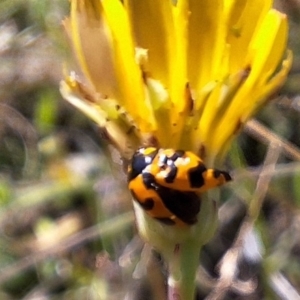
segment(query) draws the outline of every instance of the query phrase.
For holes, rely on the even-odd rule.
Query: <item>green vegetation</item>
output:
[[[50,300],[113,299],[165,299],[165,268],[160,258],[140,240],[136,233],[130,196],[126,187],[126,178],[117,153],[109,145],[96,126],[61,97],[59,87],[64,63],[73,64],[60,22],[68,12],[68,1],[52,0],[0,0],[0,299],[45,299]],[[283,1],[285,10],[290,17],[290,47],[294,53],[294,66],[285,87],[258,116],[258,123],[250,122],[232,148],[227,160],[234,177],[233,183],[222,189],[224,203],[220,203],[220,225],[217,235],[203,250],[198,276],[200,291],[198,299],[223,299],[298,299],[300,294],[300,153],[299,57],[300,7],[295,0]],[[247,217],[249,213],[256,221],[253,229]]]

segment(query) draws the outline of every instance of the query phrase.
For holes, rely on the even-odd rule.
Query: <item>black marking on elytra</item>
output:
[[[198,188],[202,187],[205,183],[203,176],[204,173],[207,169],[203,163],[199,162],[197,166],[193,168],[191,168],[188,172],[188,176],[191,188]]]
[[[169,165],[170,170],[165,178],[165,182],[168,183],[173,183],[175,181],[178,171],[178,169],[174,163],[170,164],[172,165]]]
[[[156,220],[166,225],[170,225],[171,226],[176,224],[177,223],[173,220],[169,218],[155,218]]]
[[[159,196],[167,209],[178,218],[187,224],[191,225],[197,223],[197,215],[200,211],[201,201],[199,197],[196,193],[192,192],[183,192],[157,185],[156,184],[156,191]]]
[[[154,206],[155,203],[153,199],[151,198],[146,198],[143,202],[139,202],[143,209],[147,211],[152,210]]]
[[[155,204],[155,201],[151,198],[147,198],[142,201],[141,201],[137,195],[134,191],[133,189],[130,189],[131,194],[133,198],[133,200],[134,200],[139,203],[142,208],[147,211],[152,210]]]
[[[226,181],[231,181],[232,179],[231,177],[227,172],[218,170],[214,170],[213,175],[215,178],[219,178],[222,174],[223,175]]]
[[[138,150],[139,151],[136,151],[132,158],[130,171],[128,173],[128,182],[129,182],[135,178],[140,174],[141,174],[144,169],[152,162],[154,158],[157,154],[158,150],[154,151],[146,156]]]
[[[155,176],[152,174],[148,172],[144,172],[143,174],[142,172],[142,176],[143,182],[144,184],[147,189],[156,189],[156,185]]]
[[[229,173],[225,172],[223,172],[223,174],[225,178],[226,181],[231,181],[232,179],[231,175]]]
[[[179,158],[183,157],[185,155],[185,151],[183,150],[176,150],[174,154],[168,158],[168,167],[171,169],[165,178],[165,182],[168,183],[172,183],[175,181],[178,171],[178,169],[176,165],[175,166],[175,161]]]
[[[175,162],[178,158],[183,157],[185,155],[185,151],[183,150],[176,150],[174,154],[173,155],[169,157],[169,159]]]
[[[214,169],[213,173],[213,177],[217,179],[219,178],[222,173],[220,170]]]

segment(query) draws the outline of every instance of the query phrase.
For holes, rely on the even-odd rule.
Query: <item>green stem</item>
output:
[[[194,241],[188,240],[181,244],[176,246],[174,250],[174,258],[169,261],[169,267],[168,290],[168,299],[171,300],[185,299],[186,300],[195,300],[196,284],[196,272],[198,267],[200,250],[197,244],[197,247]]]
[[[141,236],[157,250],[161,254],[168,265],[169,270],[168,287],[168,300],[194,300],[196,287],[196,273],[199,262],[200,253],[202,246],[208,242],[212,238],[217,226],[217,208],[215,202],[212,200],[217,198],[215,193],[206,193],[201,196],[201,209],[198,215],[198,220],[197,224],[183,228],[165,225],[162,224],[148,215],[138,204],[134,202],[137,225]],[[208,196],[213,194],[213,198]]]

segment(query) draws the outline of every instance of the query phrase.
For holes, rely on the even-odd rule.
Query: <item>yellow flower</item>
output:
[[[292,53],[286,50],[288,26],[286,16],[272,8],[272,0],[79,0],[71,0],[71,15],[64,23],[82,74],[77,75],[73,72],[61,83],[61,90],[64,97],[100,125],[125,158],[129,158],[135,149],[141,145],[188,150],[200,154],[208,166],[214,165],[217,159],[224,157],[230,143],[244,123],[251,117],[284,82],[292,62]],[[137,227],[142,237],[149,242],[162,254],[169,266],[168,282],[170,299],[176,296],[186,300],[195,298],[195,278],[201,247],[213,236],[217,222],[217,207],[207,193],[201,197],[201,207],[196,224],[185,228],[163,225],[146,213],[138,203],[134,202]]]
[[[179,0],[175,1],[167,0],[117,0],[71,0],[71,15],[64,22],[81,70],[86,79],[85,85],[75,75],[67,76],[61,88],[64,97],[87,114],[101,126],[106,128],[108,134],[126,156],[126,148],[135,148],[142,144],[184,149],[204,154],[207,162],[211,163],[219,156],[223,156],[228,148],[229,143],[241,127],[256,111],[283,83],[291,66],[292,56],[286,49],[288,25],[286,16],[271,8],[272,1],[248,0]]]

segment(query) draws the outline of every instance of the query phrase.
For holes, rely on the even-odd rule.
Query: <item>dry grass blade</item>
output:
[[[235,286],[237,286],[237,280],[238,264],[242,256],[242,251],[245,243],[245,239],[252,229],[253,229],[254,223],[258,215],[269,185],[272,175],[274,172],[276,163],[280,153],[280,149],[277,143],[272,143],[269,148],[263,167],[262,171],[258,179],[256,189],[249,208],[249,215],[245,219],[240,229],[233,246],[227,251],[219,265],[220,273],[219,279],[213,291],[208,296],[205,300],[220,300],[224,298],[227,291],[231,290]]]
[[[280,273],[275,273],[277,274],[272,275],[270,279],[272,287],[280,297],[280,299],[285,300],[289,300],[291,299],[296,300],[300,300],[300,296],[296,289],[294,288],[284,275]]]
[[[36,264],[41,262],[51,256],[55,256],[64,251],[68,251],[73,247],[80,244],[93,240],[102,236],[107,236],[123,230],[133,223],[134,218],[132,212],[128,212],[123,214],[104,222],[88,228],[72,235],[64,240],[60,244],[55,246],[28,256],[13,264],[8,266],[1,270],[0,279],[0,284],[1,284],[16,275],[32,267]]]
[[[280,137],[256,120],[252,119],[252,120],[248,121],[245,126],[244,129],[245,132],[253,137],[257,140],[264,144],[277,143],[282,149],[282,153],[292,160],[295,160],[300,161],[300,149],[299,149],[291,143],[284,139],[285,138]]]
[[[37,146],[38,144],[38,138],[36,130],[30,122],[22,114],[12,107],[8,105],[0,103],[0,136],[3,141],[3,134],[8,130],[14,132],[21,137],[25,150],[25,158],[23,171],[26,178],[34,176],[37,172],[39,165],[38,159],[39,155]]]

